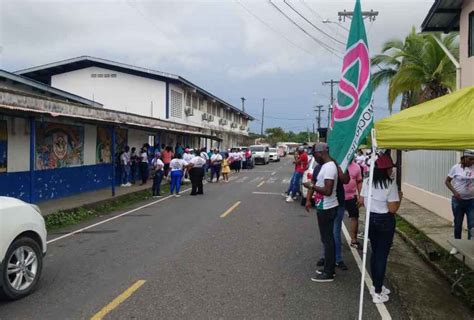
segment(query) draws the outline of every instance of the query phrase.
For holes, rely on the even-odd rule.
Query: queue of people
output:
[[[329,155],[329,146],[325,143],[316,143],[310,150],[317,164],[313,169],[311,181],[304,184],[308,191],[306,198],[305,208],[308,212],[315,207],[323,249],[319,261],[315,264],[320,267],[310,279],[315,282],[333,282],[337,270],[349,270],[343,261],[341,232],[344,213],[348,212],[350,224],[351,247],[361,250],[362,246],[358,240],[358,230],[359,208],[365,205],[367,201],[369,185],[369,179],[362,180],[368,164],[362,154],[355,156],[345,173]],[[372,204],[370,220],[369,237],[371,246],[370,269],[373,280],[373,286],[370,291],[374,303],[383,303],[389,300],[390,290],[384,286],[384,281],[387,262],[395,230],[395,215],[399,207],[402,196],[392,175],[393,161],[388,154],[380,153],[375,163],[372,196]],[[292,202],[299,191],[299,186],[302,174],[309,168],[308,155],[304,147],[299,147],[294,160],[295,169],[287,193],[284,194],[287,202]]]
[[[221,181],[226,182],[230,181],[228,176],[232,168],[236,172],[240,172],[241,168],[246,168],[251,156],[239,150],[232,149],[227,152],[220,152],[216,149],[207,152],[206,148],[196,149],[184,148],[178,143],[174,149],[170,146],[163,145],[152,148],[145,143],[137,154],[135,146],[131,149],[126,145],[120,155],[121,181],[121,187],[129,187],[136,182],[139,177],[142,185],[146,184],[150,176],[153,178],[152,193],[153,197],[161,197],[161,185],[164,178],[170,181],[170,193],[176,197],[180,197],[181,184],[185,180],[190,180],[192,187],[191,195],[203,194],[203,181],[209,172],[209,177],[206,181],[211,183]],[[152,158],[151,162],[148,158]]]

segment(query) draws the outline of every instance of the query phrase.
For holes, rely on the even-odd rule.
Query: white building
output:
[[[17,71],[16,74],[24,76],[91,100],[100,102],[104,108],[154,118],[192,127],[203,129],[207,135],[217,139],[203,138],[199,140],[186,141],[186,136],[177,134],[165,134],[161,139],[160,143],[172,145],[178,142],[195,146],[217,147],[221,140],[220,148],[228,148],[234,145],[240,145],[248,134],[249,121],[253,120],[252,116],[222,100],[180,76],[128,65],[94,57],[84,56]]]

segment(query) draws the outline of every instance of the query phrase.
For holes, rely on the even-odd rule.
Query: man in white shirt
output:
[[[335,246],[333,228],[334,230],[334,222],[336,215],[336,209],[338,202],[336,193],[338,173],[337,166],[329,155],[328,145],[325,143],[319,143],[314,145],[313,149],[315,160],[322,166],[316,180],[316,184],[309,189],[305,208],[309,212],[311,205],[311,200],[313,193],[317,193],[314,198],[316,205],[318,222],[321,238],[325,248],[324,269],[317,272],[310,280],[317,282],[330,282],[334,280],[335,260]]]
[[[120,162],[122,169],[122,179],[121,177],[122,182],[121,186],[123,187],[127,187],[131,186],[130,178],[131,166],[130,154],[129,149],[130,151],[129,146],[125,146],[124,150],[121,155],[120,158]]]

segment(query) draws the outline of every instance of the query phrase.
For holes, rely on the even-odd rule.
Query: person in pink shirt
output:
[[[343,185],[345,193],[345,209],[347,210],[351,223],[350,233],[351,239],[351,246],[361,250],[362,248],[361,244],[357,240],[359,212],[359,196],[361,192],[362,184],[363,180],[362,177],[361,168],[354,160],[348,167],[348,171],[350,179],[349,183]]]

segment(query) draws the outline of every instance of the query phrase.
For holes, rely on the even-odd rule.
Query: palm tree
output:
[[[372,64],[377,66],[378,70],[373,73],[372,78],[374,89],[385,83],[389,86],[388,99],[390,113],[396,99],[401,96],[401,109],[441,96],[455,89],[456,69],[445,53],[433,37],[438,37],[454,56],[459,56],[459,48],[457,40],[457,33],[451,33],[447,35],[436,34],[432,35],[418,34],[413,26],[411,33],[403,41],[395,39],[385,43],[380,54],[375,55],[371,60]]]

